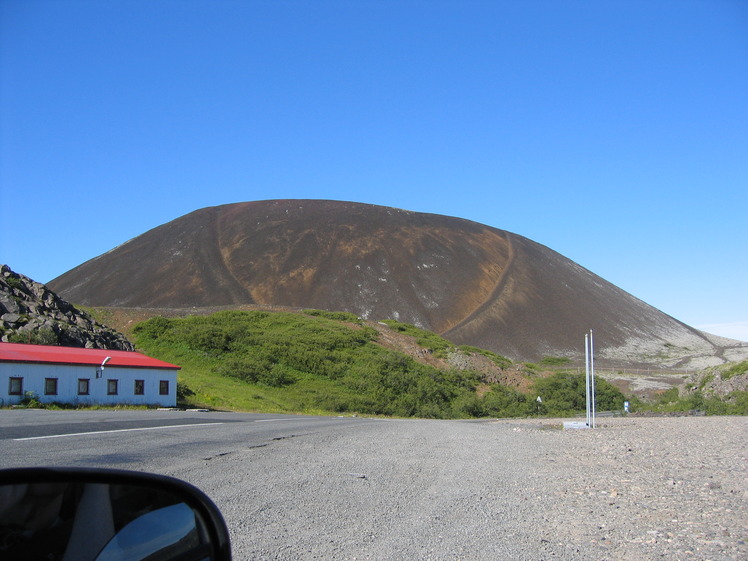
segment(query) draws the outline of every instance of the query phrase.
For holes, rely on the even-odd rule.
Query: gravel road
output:
[[[384,420],[327,432],[294,436],[191,463],[180,463],[168,472],[197,484],[213,498],[222,510],[231,529],[235,559],[418,560],[651,560],[748,560],[748,417],[636,418],[601,419],[596,430],[559,430],[560,421],[516,420],[489,422]]]

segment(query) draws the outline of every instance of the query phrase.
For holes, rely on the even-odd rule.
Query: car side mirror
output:
[[[42,559],[54,561],[230,561],[231,556],[228,530],[218,508],[204,493],[192,485],[171,477],[120,470],[50,468],[0,469],[0,560],[11,561],[26,559]]]

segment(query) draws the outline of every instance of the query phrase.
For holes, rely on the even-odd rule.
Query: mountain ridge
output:
[[[77,267],[50,282],[49,286],[67,300],[88,306],[182,308],[236,305],[275,305],[349,311],[365,319],[395,319],[442,334],[455,342],[484,348],[515,359],[535,361],[544,356],[563,356],[580,360],[585,332],[595,330],[600,360],[610,366],[621,365],[666,368],[704,367],[748,357],[748,345],[700,332],[654,308],[547,247],[519,235],[464,219],[353,202],[293,199],[237,203],[199,209],[153,229]]]

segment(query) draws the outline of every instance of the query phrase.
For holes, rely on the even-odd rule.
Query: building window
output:
[[[144,395],[144,380],[135,380],[134,385],[134,394],[137,395]]]
[[[117,395],[118,393],[118,380],[114,379],[111,379],[106,382],[108,382],[107,387],[107,391],[108,395]]]
[[[44,391],[45,395],[57,395],[58,379],[56,378],[45,378]]]
[[[167,380],[161,380],[159,384],[159,394],[162,395],[169,395],[169,381]]]
[[[90,380],[88,379],[78,379],[78,395],[89,395],[89,386]]]
[[[11,377],[9,380],[9,392],[8,390],[9,395],[23,395],[23,377]]]

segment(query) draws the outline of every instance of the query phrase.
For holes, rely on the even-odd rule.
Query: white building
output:
[[[0,342],[0,406],[18,404],[29,394],[43,403],[54,402],[87,405],[113,405],[118,404],[176,406],[177,372],[180,367],[147,356],[136,352],[8,343]]]

